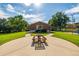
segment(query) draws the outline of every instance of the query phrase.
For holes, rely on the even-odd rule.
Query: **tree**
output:
[[[6,18],[8,19],[2,18],[4,19],[0,19],[0,33],[3,32],[1,33],[5,33],[16,32],[23,31],[27,30],[28,25],[27,21],[25,21],[22,15],[17,15],[17,16]]]
[[[6,24],[6,19],[4,18],[2,19],[0,19],[0,32],[6,32],[6,26],[7,22]]]
[[[58,30],[61,31],[63,27],[64,28],[65,28],[68,21],[69,21],[69,17],[63,13],[61,12],[57,12],[56,14],[52,16],[52,17],[49,21],[48,23],[51,25],[54,30]]]
[[[26,22],[23,18],[23,16],[19,15],[14,17],[9,17],[8,20],[8,24],[11,25],[12,30],[13,28],[12,32],[14,32],[25,31],[27,27],[28,24],[27,21]]]

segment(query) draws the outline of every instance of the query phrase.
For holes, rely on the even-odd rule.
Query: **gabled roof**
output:
[[[40,23],[41,24],[45,24],[50,26],[50,25],[44,22],[39,21],[37,22],[31,24],[31,25]]]

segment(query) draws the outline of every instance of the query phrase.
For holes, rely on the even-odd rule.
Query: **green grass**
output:
[[[45,36],[49,34],[47,33],[31,33],[31,36],[34,36],[38,34]]]
[[[26,32],[18,32],[14,33],[4,34],[0,34],[0,45],[1,45],[12,40],[25,36]]]
[[[66,32],[55,32],[53,33],[55,37],[61,38],[65,40],[69,41],[77,45],[78,47],[79,45],[79,35],[71,34],[70,34]]]

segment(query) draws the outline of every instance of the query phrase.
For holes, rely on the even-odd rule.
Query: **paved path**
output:
[[[31,34],[27,34],[25,37],[15,40],[9,42],[1,46],[0,47],[0,55],[5,56],[55,56],[59,55],[57,56],[62,55],[78,55],[79,57],[79,47],[78,47],[73,44],[69,42],[58,38],[52,37],[51,38],[51,34],[47,35],[46,37],[48,41],[48,45],[50,46],[46,47],[46,50],[34,50],[34,47],[31,47],[31,45],[32,39],[31,41],[32,37],[32,36],[29,35]]]

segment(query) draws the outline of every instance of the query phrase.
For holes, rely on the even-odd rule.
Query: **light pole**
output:
[[[72,33],[73,35],[75,23],[74,14],[71,14],[72,18]]]

